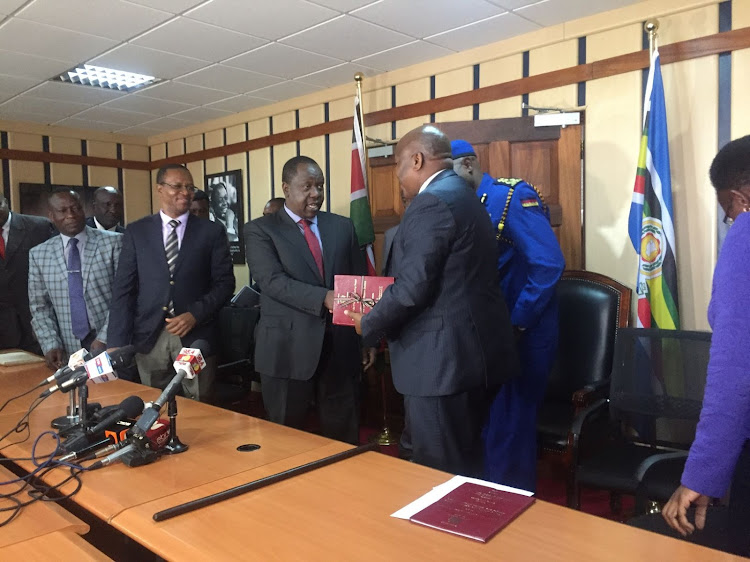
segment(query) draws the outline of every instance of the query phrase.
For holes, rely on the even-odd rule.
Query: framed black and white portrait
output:
[[[245,264],[245,258],[244,245],[242,233],[242,227],[244,223],[244,217],[242,193],[242,170],[235,170],[214,174],[206,174],[205,179],[205,191],[209,199],[209,219],[221,224],[226,230],[229,241],[232,259],[234,264]]]

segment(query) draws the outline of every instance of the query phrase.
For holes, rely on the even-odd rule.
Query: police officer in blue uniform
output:
[[[456,140],[451,143],[455,172],[469,182],[486,207],[495,230],[498,246],[498,267],[500,282],[516,333],[523,374],[506,383],[495,397],[483,435],[486,449],[485,476],[489,480],[531,491],[535,491],[537,453],[536,430],[537,409],[543,399],[547,380],[557,351],[558,317],[556,286],[565,266],[562,251],[550,224],[549,210],[540,193],[531,184],[519,179],[494,178],[482,173],[473,147],[466,141]]]

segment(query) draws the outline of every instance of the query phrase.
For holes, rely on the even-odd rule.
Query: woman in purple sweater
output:
[[[709,499],[722,497],[731,486],[727,535],[729,542],[726,549],[745,556],[750,555],[750,211],[750,136],[745,136],[726,145],[716,156],[711,166],[710,179],[716,190],[718,201],[726,215],[725,222],[732,225],[727,234],[714,272],[712,296],[708,314],[713,333],[702,411],[695,438],[678,488],[662,511],[665,521],[684,536],[704,528]],[[696,506],[694,524],[688,520],[687,512],[692,503]]]

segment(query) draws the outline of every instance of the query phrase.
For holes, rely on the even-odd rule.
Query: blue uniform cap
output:
[[[452,159],[455,159],[470,156],[477,156],[471,144],[464,140],[459,139],[451,142]]]

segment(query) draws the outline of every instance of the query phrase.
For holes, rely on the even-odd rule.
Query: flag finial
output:
[[[649,42],[649,54],[653,53],[655,48],[657,47],[656,40],[658,34],[659,24],[659,20],[655,18],[647,19],[644,25],[644,31],[648,34]]]
[[[360,72],[358,72],[354,74],[354,80],[359,83],[361,83],[362,82],[364,78],[364,74]]]

